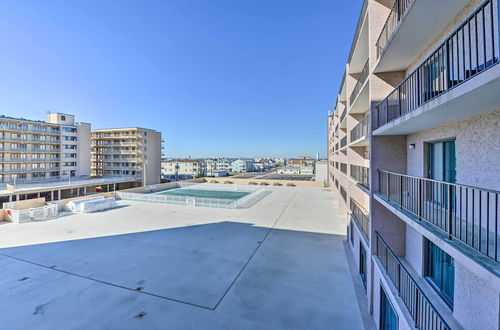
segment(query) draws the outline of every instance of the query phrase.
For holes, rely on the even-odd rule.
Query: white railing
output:
[[[216,208],[220,208],[235,209],[249,206],[266,195],[267,191],[265,187],[257,187],[244,185],[226,184],[216,184],[204,183],[200,184],[196,183],[179,183],[179,187],[190,187],[191,189],[210,190],[219,190],[250,191],[251,193],[237,200],[233,200],[214,198],[183,196],[168,195],[153,193],[137,193],[118,191],[116,193],[117,198],[127,200],[152,203],[173,204],[191,206],[196,206]]]
[[[18,223],[40,220],[48,219],[52,218],[57,217],[58,213],[58,205],[54,204],[49,204],[42,207],[33,208],[22,210],[18,210],[8,209],[7,215],[10,213],[10,217],[13,222]]]

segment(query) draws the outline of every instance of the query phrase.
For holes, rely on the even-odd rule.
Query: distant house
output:
[[[231,171],[240,173],[249,172],[255,171],[254,162],[255,164],[254,160],[250,159],[237,159],[231,163]]]
[[[174,180],[195,178],[200,176],[204,176],[206,171],[204,161],[197,159],[164,159],[161,163],[161,170],[162,178],[169,180]]]

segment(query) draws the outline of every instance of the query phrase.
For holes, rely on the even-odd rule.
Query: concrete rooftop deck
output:
[[[120,201],[120,207],[106,212],[70,215],[44,222],[23,224],[0,224],[0,329],[265,329],[360,329],[364,327],[343,244],[346,228],[345,220],[336,217],[335,206],[330,192],[321,188],[293,187],[272,187],[273,192],[249,209],[228,210]]]

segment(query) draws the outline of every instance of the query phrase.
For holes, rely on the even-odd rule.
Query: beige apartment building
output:
[[[328,116],[328,181],[348,225],[349,257],[356,263],[356,279],[365,289],[367,307],[379,329],[500,329],[500,301],[499,208],[500,196],[500,67],[499,0],[365,0],[362,9],[334,109]]]
[[[126,176],[135,177],[141,180],[145,186],[159,183],[161,175],[161,148],[162,142],[161,137],[161,133],[150,129],[135,127],[129,128],[122,128],[100,129],[92,130],[91,145],[91,164],[92,176],[101,177],[115,177]]]
[[[73,115],[57,113],[48,113],[46,121],[31,120],[4,116],[0,116],[0,183],[42,182],[63,179],[69,176],[76,177],[88,176],[90,172],[90,124],[77,122]]]

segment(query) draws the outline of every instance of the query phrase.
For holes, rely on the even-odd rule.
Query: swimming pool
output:
[[[201,189],[179,188],[156,192],[155,194],[160,195],[181,196],[188,197],[205,198],[209,198],[229,200],[237,200],[241,198],[250,194],[250,191],[239,191],[217,190],[213,189],[207,190]]]
[[[248,185],[209,183],[181,183],[156,185],[147,187],[146,192],[142,187],[140,192],[128,191],[117,191],[116,195],[118,199],[130,200],[153,203],[172,204],[191,206],[196,206],[218,208],[227,208],[232,209],[249,207],[263,198],[271,192],[265,187]],[[161,189],[162,185],[166,188]]]

